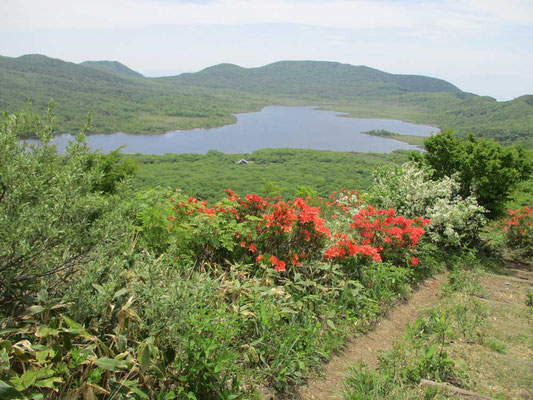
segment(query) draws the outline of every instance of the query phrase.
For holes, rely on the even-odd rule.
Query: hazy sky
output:
[[[88,60],[117,60],[148,76],[170,75],[199,70],[216,63],[229,62],[249,68],[285,59],[327,60],[374,67],[389,72],[427,75],[446,79],[464,90],[505,100],[524,94],[533,94],[533,0],[86,0],[0,0],[0,55],[15,56],[30,53],[39,53],[73,62]]]

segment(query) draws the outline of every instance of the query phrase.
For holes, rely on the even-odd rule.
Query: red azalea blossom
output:
[[[266,254],[276,271],[285,271],[288,265],[298,267],[304,259],[312,262],[320,258],[335,262],[351,259],[357,261],[383,261],[400,262],[406,255],[413,252],[424,232],[423,227],[431,222],[423,218],[408,219],[397,215],[394,209],[382,210],[363,205],[357,192],[343,189],[338,193],[334,193],[326,199],[298,198],[287,202],[278,197],[274,198],[263,197],[256,194],[247,194],[242,198],[229,189],[225,189],[226,199],[209,206],[207,202],[194,197],[177,199],[175,195],[172,199],[176,216],[168,216],[169,221],[173,221],[179,216],[179,220],[191,225],[195,229],[201,228],[201,224],[212,224],[204,231],[214,236],[213,241],[208,240],[211,246],[210,257],[227,257],[227,253],[219,253],[222,248],[217,237],[225,229],[235,229],[229,233],[235,245],[246,248],[247,252],[234,252],[232,257],[247,257],[243,261],[254,255],[257,263],[261,262]],[[344,215],[351,220],[348,230],[334,234],[335,241],[327,247],[328,240],[332,235],[326,221],[330,222]],[[513,219],[504,227],[515,226]],[[314,201],[318,206],[310,205],[309,201]]]
[[[278,273],[286,270],[286,264],[284,261],[280,260],[276,257],[274,256],[272,256],[268,259],[270,260],[272,265]]]

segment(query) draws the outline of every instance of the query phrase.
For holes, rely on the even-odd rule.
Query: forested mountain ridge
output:
[[[121,63],[117,61],[111,61],[103,60],[101,61],[87,61],[80,63],[80,65],[98,70],[105,72],[114,74],[122,76],[137,77],[144,77],[142,74],[133,70]]]
[[[495,139],[503,143],[521,143],[533,149],[533,103],[531,95],[524,95],[511,101],[499,102],[490,97],[463,92],[452,84],[440,79],[413,75],[395,75],[364,66],[318,61],[283,61],[256,68],[245,68],[230,64],[219,64],[198,72],[158,78],[148,78],[116,61],[89,61],[77,64],[47,57],[43,55],[32,54],[16,58],[0,57],[0,111],[17,112],[29,100],[37,110],[43,110],[52,98],[57,102],[57,132],[75,132],[84,122],[89,111],[93,115],[91,133],[123,132],[134,133],[150,133],[174,130],[221,126],[235,121],[234,113],[256,111],[268,105],[319,105],[359,117],[400,119],[411,122],[435,125],[443,129],[452,127],[460,136],[472,132],[478,136]]]
[[[332,97],[338,97],[360,95],[373,96],[397,94],[408,92],[462,92],[459,88],[443,80],[429,77],[412,75],[395,75],[364,66],[355,66],[336,62],[314,61],[282,61],[255,68],[244,68],[231,64],[221,64],[210,67],[196,73],[182,74],[176,77],[162,78],[183,84],[215,88],[238,88],[243,90],[264,93],[292,95],[328,95]]]

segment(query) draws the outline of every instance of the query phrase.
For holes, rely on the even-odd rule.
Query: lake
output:
[[[249,153],[255,150],[266,148],[292,148],[343,151],[388,153],[400,149],[419,149],[416,147],[396,140],[367,135],[360,133],[365,131],[382,129],[402,134],[425,136],[438,132],[438,128],[409,123],[397,120],[383,119],[350,118],[342,117],[342,113],[309,107],[268,106],[259,112],[236,114],[237,123],[223,127],[208,129],[198,129],[187,131],[175,131],[154,135],[116,133],[112,134],[87,135],[87,142],[92,149],[100,149],[104,154],[125,145],[124,153],[141,153],[159,155],[167,153],[205,153],[211,149],[226,153]],[[65,134],[54,137],[52,143],[56,144],[61,152],[74,136]]]

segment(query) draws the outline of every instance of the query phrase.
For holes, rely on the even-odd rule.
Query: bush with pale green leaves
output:
[[[464,199],[459,195],[460,185],[453,177],[445,177],[437,181],[430,180],[429,172],[419,167],[413,161],[400,165],[387,165],[376,170],[374,174],[374,183],[371,192],[368,196],[371,203],[383,208],[394,208],[398,214],[408,217],[423,216],[431,220],[431,224],[427,229],[427,236],[441,246],[456,247],[467,244],[471,244],[478,240],[480,230],[486,222],[484,215],[486,210],[478,204],[474,196],[470,196]]]

